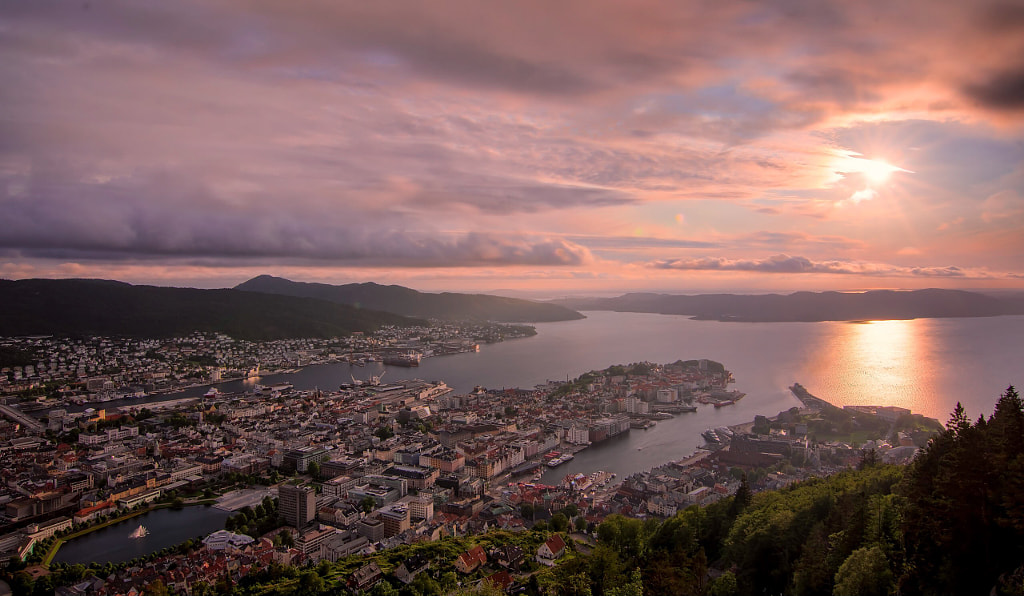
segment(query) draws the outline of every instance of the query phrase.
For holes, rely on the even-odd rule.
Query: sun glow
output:
[[[896,172],[914,173],[909,170],[894,165],[882,159],[869,159],[858,153],[850,151],[838,151],[832,164],[833,178],[830,183],[838,184],[846,179],[845,187],[853,191],[851,195],[844,200],[837,202],[837,206],[860,203],[864,201],[877,198],[881,189],[891,182],[892,174]]]
[[[835,173],[843,175],[860,174],[871,187],[877,187],[887,182],[895,172],[913,173],[908,170],[891,164],[883,159],[868,159],[855,152],[841,152],[837,156],[833,166]]]
[[[872,185],[880,185],[888,181],[893,172],[900,171],[907,171],[880,160],[861,160],[863,163],[861,172]]]

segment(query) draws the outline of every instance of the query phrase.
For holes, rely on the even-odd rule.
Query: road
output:
[[[24,426],[34,432],[42,433],[45,429],[42,423],[21,411],[6,405],[0,405],[0,413],[11,420]]]

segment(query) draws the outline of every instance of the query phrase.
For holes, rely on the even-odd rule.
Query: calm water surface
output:
[[[193,538],[201,537],[223,528],[229,513],[213,507],[193,506],[179,510],[162,509],[147,513],[72,540],[62,545],[54,560],[59,562],[88,564],[93,561],[101,563],[110,562],[122,562],[176,545]],[[146,537],[132,539],[128,536],[142,524],[150,532]]]
[[[310,366],[295,374],[263,376],[260,384],[291,383],[298,389],[335,389],[352,375],[361,380],[385,371],[384,382],[406,379],[444,380],[458,392],[468,392],[477,384],[488,388],[529,387],[551,380],[573,378],[587,371],[643,360],[665,363],[679,359],[708,358],[722,362],[737,378],[734,387],[749,395],[730,411],[741,412],[749,421],[755,413],[773,414],[798,404],[787,388],[796,381],[804,385],[809,391],[838,405],[855,404],[897,405],[945,421],[958,400],[964,404],[972,418],[980,413],[990,414],[995,400],[1009,384],[1024,385],[1024,316],[867,322],[775,323],[729,323],[691,320],[683,316],[589,311],[585,320],[537,324],[538,336],[482,346],[480,352],[424,359],[419,368],[392,367],[373,362],[362,368],[343,364]],[[159,400],[203,395],[206,386],[155,398]],[[220,391],[241,391],[252,387],[252,382],[235,381],[219,385]],[[109,408],[149,400],[122,400],[104,404]]]
[[[709,358],[723,363],[737,378],[733,387],[748,395],[736,405],[719,409],[708,407],[661,422],[648,431],[636,430],[580,452],[574,461],[546,472],[543,481],[555,483],[568,473],[604,470],[623,476],[689,455],[702,443],[700,432],[707,428],[751,421],[756,414],[772,415],[799,404],[787,388],[795,382],[836,405],[859,404],[896,405],[945,421],[958,400],[963,403],[971,417],[991,413],[995,400],[1009,384],[1024,385],[1024,316],[845,323],[727,323],[691,320],[682,316],[588,311],[586,320],[537,324],[538,336],[482,346],[480,352],[424,359],[419,368],[386,367],[377,362],[359,368],[344,364],[313,366],[291,375],[269,375],[259,379],[260,384],[291,383],[298,389],[334,389],[354,376],[362,380],[386,370],[384,381],[407,379],[443,380],[459,392],[469,392],[476,384],[490,388],[529,387],[555,379],[574,378],[585,372],[638,361],[665,363],[681,359]],[[64,545],[57,561],[125,560],[222,528],[226,512],[202,507],[182,511],[160,510],[140,519],[152,534],[141,540],[129,540],[128,533],[137,527],[140,517]],[[220,391],[250,390],[254,381],[221,383]],[[206,387],[157,398],[168,399],[203,395]],[[146,401],[108,402],[107,407]]]

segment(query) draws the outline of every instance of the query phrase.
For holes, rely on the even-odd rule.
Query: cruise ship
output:
[[[547,466],[553,468],[570,461],[574,459],[574,454],[568,453],[553,459],[547,462]]]

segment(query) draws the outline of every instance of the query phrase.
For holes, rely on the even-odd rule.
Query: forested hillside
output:
[[[195,331],[224,333],[237,339],[264,340],[305,337],[322,338],[344,336],[356,331],[370,332],[384,325],[408,326],[427,323],[421,320],[319,300],[230,290],[209,290],[132,285],[116,281],[75,279],[32,279],[16,281],[0,280],[0,336],[11,336],[41,334],[71,336],[97,335],[160,338],[186,335]]]
[[[558,305],[492,295],[451,293],[426,293],[395,285],[382,285],[370,282],[338,285],[298,282],[263,274],[238,285],[235,290],[311,298],[362,308],[367,308],[410,317],[465,321],[487,321],[513,323],[563,321],[584,318],[580,313]]]
[[[578,555],[555,568],[543,582],[549,593],[599,596],[631,589],[634,570],[639,570],[644,594],[792,594],[797,595],[952,594],[1024,594],[1024,408],[1016,391],[1011,386],[999,400],[992,416],[971,422],[959,404],[947,426],[908,467],[881,466],[868,451],[859,470],[801,483],[782,490],[750,496],[743,488],[735,497],[704,508],[692,507],[663,522],[611,516],[598,527],[599,545],[588,555]]]

